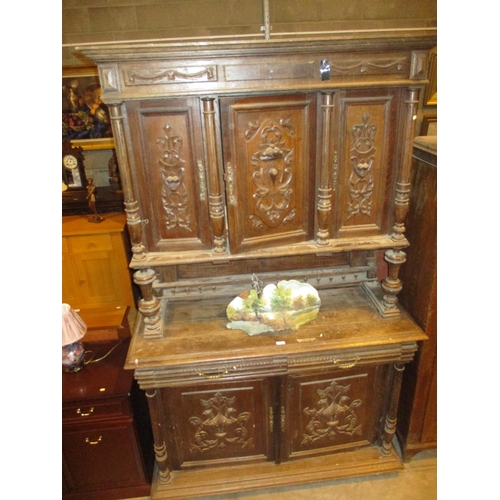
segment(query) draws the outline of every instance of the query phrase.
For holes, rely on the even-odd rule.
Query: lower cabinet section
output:
[[[168,437],[170,453],[169,460],[173,470],[184,470],[203,467],[271,461],[278,463],[374,445],[379,442],[383,429],[385,382],[388,366],[381,366],[274,377],[265,377],[237,382],[212,381],[201,384],[166,388],[161,390],[169,431]]]
[[[137,333],[143,328],[140,317],[128,354],[126,368],[133,369],[139,385],[146,393],[152,426],[156,462],[151,491],[151,499],[182,499],[221,494],[399,470],[404,466],[393,446],[402,376],[407,363],[411,361],[424,334],[405,313],[388,319],[378,316],[362,290],[355,288],[333,293],[340,299],[329,303],[327,293],[322,296],[322,317],[297,331],[252,337],[243,332],[226,329],[226,322],[212,316],[205,318],[199,303],[196,309],[196,329],[191,325],[192,319],[185,314],[173,314],[170,335],[158,340],[147,340]],[[189,343],[185,340],[189,328]]]

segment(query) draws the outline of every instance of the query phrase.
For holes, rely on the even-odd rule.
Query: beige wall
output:
[[[91,42],[151,39],[194,36],[213,36],[243,34],[259,34],[263,19],[263,0],[62,0],[62,25],[63,45]],[[272,32],[322,31],[350,29],[371,29],[409,27],[433,27],[437,25],[437,0],[269,0]],[[64,47],[63,52],[63,66],[84,64],[86,62],[73,56],[69,47]]]

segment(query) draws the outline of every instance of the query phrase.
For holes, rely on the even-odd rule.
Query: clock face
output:
[[[76,168],[78,163],[76,158],[72,155],[67,155],[63,157],[63,165],[67,168],[71,169],[75,169]]]

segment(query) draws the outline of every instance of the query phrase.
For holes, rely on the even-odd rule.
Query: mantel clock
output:
[[[73,146],[70,141],[62,141],[62,177],[63,187],[66,186],[68,190],[79,190],[86,189],[87,181],[85,173],[83,149],[77,146]]]

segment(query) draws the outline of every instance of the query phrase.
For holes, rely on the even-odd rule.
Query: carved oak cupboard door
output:
[[[228,211],[229,239],[232,252],[237,252],[312,239],[314,228],[315,136],[316,95],[311,94],[282,95],[246,98],[227,98],[221,99],[225,170],[226,200]]]
[[[195,98],[167,99],[159,101],[142,101],[126,103],[129,120],[131,149],[133,153],[132,169],[138,191],[137,195],[143,220],[150,221],[144,227],[145,239],[149,251],[195,250],[211,248],[208,209],[208,197],[201,120],[200,101]]]
[[[340,370],[325,373],[289,376],[286,385],[286,396],[282,408],[282,431],[285,437],[282,442],[281,459],[285,460],[327,453],[370,445],[377,440],[377,425],[383,405],[383,384],[380,371],[381,367],[363,369]]]
[[[333,233],[340,237],[370,236],[387,233],[389,224],[393,216],[389,211],[394,197],[392,193],[395,171],[399,166],[396,156],[397,114],[399,95],[399,90],[373,90],[367,91],[345,91],[337,94],[337,119],[335,120],[333,165],[334,193],[336,212],[336,227]]]
[[[230,462],[244,463],[274,460],[273,428],[271,402],[273,395],[273,380],[264,378],[259,380],[251,380],[243,382],[213,382],[201,385],[165,389],[164,394],[169,423],[173,428],[170,457],[173,469],[182,469],[218,465],[226,465]]]

